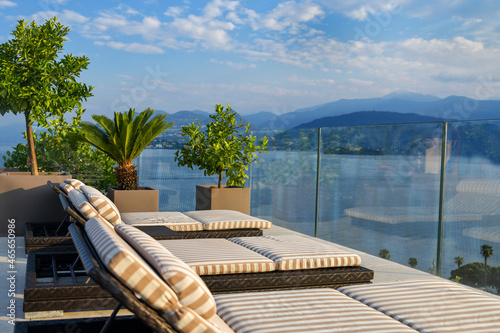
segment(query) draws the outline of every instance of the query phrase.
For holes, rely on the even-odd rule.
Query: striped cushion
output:
[[[77,189],[81,186],[85,185],[84,183],[77,179],[65,179],[64,182],[72,186],[73,186],[73,188]]]
[[[184,239],[180,240],[162,240],[158,241],[177,257],[190,266],[198,275],[210,275],[239,273],[266,272],[275,270],[275,263],[271,260],[250,250],[224,239]]]
[[[287,270],[312,269],[326,267],[357,266],[361,264],[361,259],[359,256],[308,238],[294,235],[282,235],[278,236],[244,237],[234,238],[228,239],[231,241],[241,245],[267,257],[275,262],[278,270]]]
[[[500,180],[496,179],[470,179],[466,180],[463,180],[458,183],[456,188],[457,192],[464,192],[482,194],[500,195]]]
[[[175,231],[199,231],[203,230],[203,225],[199,222],[179,212],[134,212],[132,213],[121,213],[121,219],[124,223],[135,226],[140,225],[163,225]]]
[[[196,211],[185,212],[184,214],[202,223],[205,230],[217,230],[236,229],[253,228],[268,229],[272,227],[272,223],[266,220],[260,219],[237,211],[227,210],[202,210]]]
[[[194,273],[192,269],[155,240],[148,235],[134,227],[125,224],[121,224],[115,227],[116,232],[123,238],[137,251],[141,254],[150,265],[158,271],[166,282],[175,292],[181,304],[194,310],[204,318],[208,319],[212,317],[216,314],[216,305],[211,293],[199,276]]]
[[[416,332],[416,331],[383,314],[332,289],[311,289],[252,293],[220,294],[214,296],[217,303],[218,315],[236,332],[301,332],[352,332],[395,333]]]
[[[500,332],[500,300],[451,282],[444,280],[423,280],[421,281],[411,281],[342,287],[338,289],[347,295],[372,307],[422,332]]]
[[[141,299],[153,308],[159,311],[166,320],[181,332],[218,332],[218,330],[210,323],[201,317],[191,309],[183,306],[180,303],[175,293],[169,287],[139,256],[116,232],[106,226],[106,222],[99,218],[94,218],[85,223],[85,230],[90,240],[104,264],[112,273],[115,277],[134,292]]]
[[[438,222],[438,214],[437,207],[429,207],[421,206],[411,207],[413,206],[399,207],[370,206],[366,207],[356,207],[345,209],[344,214],[352,217],[389,224],[393,224],[417,222]],[[455,212],[451,211],[446,213],[444,220],[451,222],[468,221],[481,220],[481,215],[470,213],[462,213],[460,210]],[[447,210],[452,209],[452,200],[445,205]]]
[[[121,224],[120,214],[118,209],[112,201],[104,195],[98,190],[93,187],[89,186],[81,186],[80,189],[85,195],[89,201],[99,213],[99,214],[113,225]]]
[[[68,184],[63,182],[64,183],[60,183],[58,186],[63,192],[67,194],[71,191],[75,189],[72,185]]]
[[[87,198],[82,192],[78,191],[72,191],[68,193],[68,197],[73,206],[81,213],[86,220],[88,220],[94,217],[99,216],[99,214],[95,208],[91,205]]]
[[[492,226],[490,227],[482,227],[468,228],[463,230],[462,233],[465,236],[483,240],[489,242],[493,242],[500,243],[500,226]]]

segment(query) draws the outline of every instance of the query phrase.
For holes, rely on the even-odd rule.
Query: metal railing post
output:
[[[437,245],[436,268],[436,275],[441,277],[442,259],[443,235],[444,223],[444,213],[445,181],[445,177],[447,157],[447,122],[443,122],[442,133],[441,161],[440,178],[439,208],[438,225]]]
[[[318,128],[318,138],[317,159],[317,163],[316,184],[316,188],[315,209],[315,226],[314,237],[318,237],[319,214],[319,195],[320,175],[320,171],[321,149],[321,128]]]

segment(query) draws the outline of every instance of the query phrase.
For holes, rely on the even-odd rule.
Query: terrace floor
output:
[[[23,312],[23,293],[25,281],[26,263],[26,256],[24,252],[24,237],[16,237],[16,264],[14,274],[7,261],[7,237],[0,237],[0,247],[3,253],[0,253],[0,270],[2,275],[0,277],[0,310],[0,332],[9,333],[14,331],[14,326],[8,323],[10,319],[7,315],[8,307],[12,299],[9,295],[10,282],[6,279],[11,275],[15,275],[15,303],[16,307],[15,318],[16,321],[32,320],[39,320],[31,313],[28,319]],[[414,279],[439,279],[439,277],[405,266],[371,255],[349,248],[337,244],[333,244],[335,246],[361,256],[363,266],[372,269],[375,273],[373,282],[383,282],[398,281]],[[83,317],[90,317],[109,316],[112,310],[103,310],[101,311],[76,311],[60,313],[54,313],[50,317],[50,313],[39,313],[44,319],[65,319]],[[265,235],[299,234],[295,232],[275,225],[269,230],[265,230]],[[118,315],[128,315],[131,313],[127,310],[121,310]],[[332,244],[320,239],[316,239],[322,242]]]

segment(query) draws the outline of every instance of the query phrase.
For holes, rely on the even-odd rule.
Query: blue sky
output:
[[[95,86],[94,95],[85,105],[87,118],[92,114],[109,114],[135,107],[139,110],[150,107],[172,113],[181,110],[213,111],[213,104],[227,103],[242,114],[269,111],[278,114],[343,98],[362,98],[379,97],[398,90],[439,96],[460,95],[478,99],[500,99],[500,3],[496,0],[433,0],[384,0],[228,1],[224,0],[198,1],[193,0],[98,1],[53,0],[25,1],[0,0],[0,43],[8,40],[19,19],[43,21],[54,16],[72,29],[64,52],[88,56],[91,65],[81,78],[83,82]],[[13,117],[4,117],[3,124],[16,121]]]

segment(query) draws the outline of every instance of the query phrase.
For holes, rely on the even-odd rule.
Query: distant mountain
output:
[[[404,113],[381,111],[360,111],[342,115],[320,118],[307,123],[301,124],[295,128],[313,128],[324,127],[347,126],[373,125],[388,124],[417,123],[443,121],[443,119],[434,117],[420,115],[413,113]]]
[[[496,119],[500,118],[500,101],[496,100],[476,100],[461,96],[452,96],[442,99],[434,96],[403,92],[404,93],[394,93],[380,98],[358,99],[344,99],[310,108],[303,109],[277,116],[269,123],[276,127],[262,127],[264,128],[285,129],[294,128],[302,124],[308,123],[316,119],[318,119],[367,110],[395,112],[400,113],[415,113],[420,115],[446,119],[468,120],[491,119]]]

